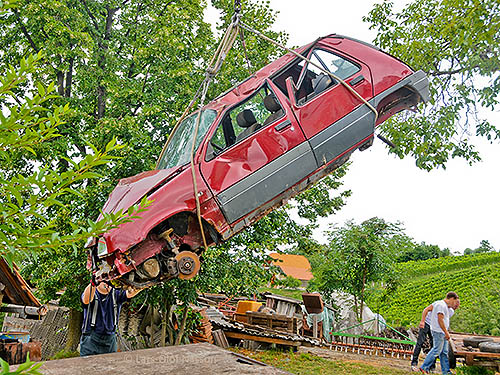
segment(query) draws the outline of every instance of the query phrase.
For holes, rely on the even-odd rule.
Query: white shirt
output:
[[[441,332],[439,333],[444,333],[439,324],[438,319],[438,314],[443,314],[444,324],[447,330],[449,326],[450,312],[451,308],[449,308],[444,300],[440,300],[433,303],[433,307],[430,326],[432,331]]]
[[[432,313],[433,310],[429,311],[428,312],[425,319],[425,323],[429,325],[429,326],[431,325],[431,321]],[[448,308],[449,310],[449,317],[451,318],[455,312],[456,311],[452,308]],[[427,308],[431,306],[432,305],[434,310],[434,308],[435,304],[440,301],[435,301],[435,302],[428,306]]]

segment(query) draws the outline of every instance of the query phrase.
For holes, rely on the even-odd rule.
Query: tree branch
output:
[[[80,1],[84,6],[84,7],[87,12],[87,13],[91,19],[92,22],[96,31],[99,31],[99,27],[97,21],[97,20],[93,14],[88,7],[86,0],[80,0]]]
[[[28,32],[26,28],[22,22],[21,17],[20,19],[19,12],[15,9],[13,9],[13,11],[16,17],[16,19],[23,33],[27,39],[31,46],[35,51],[37,53],[39,52],[39,48],[38,48]]]

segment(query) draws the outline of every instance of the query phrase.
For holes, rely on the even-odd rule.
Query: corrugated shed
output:
[[[274,259],[273,265],[280,267],[283,272],[288,276],[294,277],[294,278],[307,281],[312,279],[313,277],[310,264],[307,258],[301,255],[273,253],[269,255]]]

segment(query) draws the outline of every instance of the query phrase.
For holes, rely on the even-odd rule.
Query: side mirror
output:
[[[296,107],[296,93],[295,86],[293,80],[293,79],[291,76],[286,79],[286,86],[289,99],[292,105],[292,106]]]

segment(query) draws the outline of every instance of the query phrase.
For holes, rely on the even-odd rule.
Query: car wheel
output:
[[[449,366],[451,369],[455,369],[456,367],[456,359],[453,350],[452,346],[449,342],[448,344],[448,356]]]
[[[467,337],[469,338],[464,338],[463,341],[464,346],[469,346],[474,348],[478,348],[480,343],[487,342],[492,342],[493,340],[492,338],[482,337]]]
[[[500,353],[500,343],[496,342],[483,342],[479,344],[479,348],[481,352]]]

